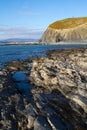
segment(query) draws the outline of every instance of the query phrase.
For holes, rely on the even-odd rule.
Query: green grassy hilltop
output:
[[[57,21],[49,25],[49,27],[56,29],[66,29],[75,27],[83,24],[87,23],[87,17],[83,17],[79,18],[69,18],[62,20]]]

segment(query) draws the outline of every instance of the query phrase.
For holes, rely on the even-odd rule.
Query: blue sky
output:
[[[87,16],[87,0],[0,0],[0,39],[13,38],[40,38],[43,32],[47,27],[50,23],[54,22],[54,21],[66,18],[73,17]]]

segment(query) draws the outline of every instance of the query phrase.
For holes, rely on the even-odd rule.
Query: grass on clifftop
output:
[[[58,21],[55,22],[49,25],[49,27],[56,29],[66,29],[76,27],[83,24],[87,23],[87,17],[83,17],[79,18],[70,18]]]

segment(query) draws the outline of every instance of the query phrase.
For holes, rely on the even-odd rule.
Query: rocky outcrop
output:
[[[38,59],[33,61],[32,67],[30,75],[30,79],[31,83],[38,87],[39,91],[41,88],[43,91],[43,96],[45,93],[45,96],[38,97],[36,93],[38,93],[37,89],[34,93],[32,89],[33,96],[38,98],[35,99],[40,100],[39,103],[41,100],[44,102],[42,103],[43,105],[46,100],[50,105],[49,105],[59,112],[65,122],[69,122],[73,128],[73,129],[86,129],[87,125],[87,118],[86,120],[87,114],[87,49],[71,49],[69,50],[58,50],[50,51],[47,53],[48,55],[47,57]],[[50,117],[49,116],[47,116],[48,121],[52,126],[52,121]],[[38,105],[39,109],[41,108],[41,104],[38,104],[38,102],[35,103]],[[42,99],[41,97],[44,97],[43,100]]]
[[[57,27],[55,27],[55,23],[53,23],[51,27],[51,24],[46,30],[42,36],[40,40],[40,42],[45,43],[53,43],[63,41],[73,41],[86,40],[87,38],[87,19],[86,22],[81,22],[79,25],[79,21],[83,20],[82,19],[77,21],[77,20],[76,18],[76,23],[75,26],[71,26],[70,21],[71,23],[71,19],[66,21],[68,21],[68,25],[65,21],[65,24],[64,21],[60,21],[63,23],[64,23],[64,27],[60,27],[60,23],[61,24],[59,21]],[[72,21],[72,25],[74,25],[75,20],[73,23]]]
[[[63,121],[63,120],[60,115],[58,110],[55,107],[55,110],[49,101],[54,97],[52,97],[53,95],[56,100],[57,94],[55,93],[54,92],[50,98],[50,94],[46,95],[44,94],[43,89],[39,89],[36,87],[32,87],[31,91],[27,89],[27,95],[20,89],[19,88],[9,72],[5,70],[1,70],[0,73],[0,129],[3,130],[58,130],[68,130],[66,129],[72,130],[73,126],[69,125],[67,121]],[[60,98],[62,101],[61,93],[59,96]],[[28,93],[29,91],[29,95]],[[30,95],[31,92],[31,96]]]
[[[86,130],[87,128],[87,49],[73,49],[69,50],[58,50],[60,51],[55,50],[47,52],[48,56],[43,58],[39,57],[33,58],[33,62],[32,64],[30,59],[27,59],[27,61],[20,62],[16,61],[8,64],[7,66],[8,70],[0,70],[0,125],[0,129],[3,130]],[[25,66],[26,67],[26,71],[25,73],[26,75],[23,80],[23,75],[20,75],[22,79],[13,79],[14,75],[19,75],[20,70],[25,70]],[[17,64],[16,69],[11,68]],[[29,70],[30,72],[30,83],[29,80]],[[22,87],[17,86],[19,85],[17,84],[21,84]],[[23,90],[27,89],[27,93]],[[33,84],[33,86],[30,85]],[[25,88],[23,88],[24,85]],[[17,71],[16,73],[14,72]]]
[[[20,91],[12,78],[11,74],[6,70],[0,70],[0,129],[3,130],[23,130],[21,129],[26,130],[28,128],[27,124],[28,116],[24,110],[25,108],[25,99],[22,94],[21,89]]]

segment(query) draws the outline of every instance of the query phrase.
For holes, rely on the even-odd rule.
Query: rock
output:
[[[66,126],[64,126],[64,124],[60,122],[63,122],[60,120],[62,119],[57,116],[49,116],[51,117],[47,117],[47,119],[49,123],[53,130],[67,130]]]
[[[34,118],[33,117],[29,115],[28,118],[28,124],[27,125],[28,129],[32,129],[34,125]]]
[[[2,90],[3,86],[4,85],[0,84],[0,90]]]
[[[35,120],[34,125],[34,130],[51,130],[51,128],[46,119],[44,118],[46,117],[41,116],[37,116],[39,117]]]
[[[1,69],[3,70],[0,70],[0,76],[8,74],[7,73],[7,71],[5,69]]]
[[[0,75],[3,75],[3,71],[0,71]]]
[[[87,49],[72,49],[68,50],[52,51],[47,52],[47,57],[41,58],[36,58],[32,64],[32,66],[30,76],[30,82],[35,86],[32,86],[28,94],[21,93],[21,91],[18,87],[15,81],[13,80],[12,75],[14,71],[1,70],[0,81],[0,129],[7,130],[31,130],[29,129],[39,130],[83,130],[87,129],[87,118],[86,120],[87,114],[87,72],[86,65],[82,65],[86,63],[86,61]],[[80,64],[81,60],[85,63]],[[29,73],[27,73],[28,77]],[[20,64],[19,61],[18,64]]]
[[[85,17],[81,18],[72,18],[63,20],[57,21],[49,25],[48,27],[42,36],[40,40],[40,42],[45,43],[49,43],[47,44],[53,43],[53,44],[57,42],[64,41],[72,41],[83,40],[87,39],[87,17],[83,18]]]
[[[8,72],[4,72],[4,74],[3,72],[1,76],[0,74],[0,113],[1,111],[0,116],[0,129],[5,130],[12,130],[23,129],[23,130],[27,129],[27,123],[28,119],[24,110],[24,106],[23,99],[22,95],[20,94],[17,88],[17,85],[15,84],[13,79],[12,78],[11,74]]]
[[[9,69],[11,71],[17,71],[19,69],[16,67],[10,66]]]
[[[86,65],[87,59],[85,56],[87,53],[87,49],[69,49],[71,50],[50,51],[48,52],[48,56],[44,58],[38,59],[34,61],[35,65],[34,67],[32,63],[32,67],[30,75],[30,79],[31,83],[37,86],[39,90],[43,90],[43,92],[38,91],[36,92],[40,94],[41,93],[45,93],[44,89],[45,90],[47,90],[49,94],[50,92],[52,97],[53,94],[52,93],[55,89],[57,92],[56,91],[57,95],[59,92],[63,95],[63,97],[61,101],[61,96],[55,95],[55,99],[54,97],[52,98],[50,97],[49,99],[45,97],[47,94],[44,96],[47,103],[47,104],[51,104],[56,109],[58,108],[60,112],[59,113],[63,112],[65,116],[63,118],[66,120],[71,117],[69,117],[67,110],[64,108],[68,108],[69,106],[70,110],[68,111],[73,111],[72,118],[71,123],[74,128],[75,130],[76,128],[75,122],[77,122],[76,124],[81,127],[80,122],[81,124],[81,121],[85,123],[82,123],[87,125],[87,118],[86,120],[87,114],[87,70]],[[39,109],[41,109],[40,111],[44,113],[45,112],[45,108],[43,112],[43,101],[41,100],[40,99],[38,95],[36,101],[35,99],[36,105]],[[36,94],[36,93],[34,90],[33,96],[34,98]],[[59,101],[57,98],[57,97],[60,99]],[[65,101],[64,105],[63,102],[63,101]],[[73,124],[72,124],[72,120],[73,120]],[[64,118],[68,117],[67,118],[67,119]],[[46,101],[45,103],[46,106]],[[79,121],[76,121],[77,120]]]

